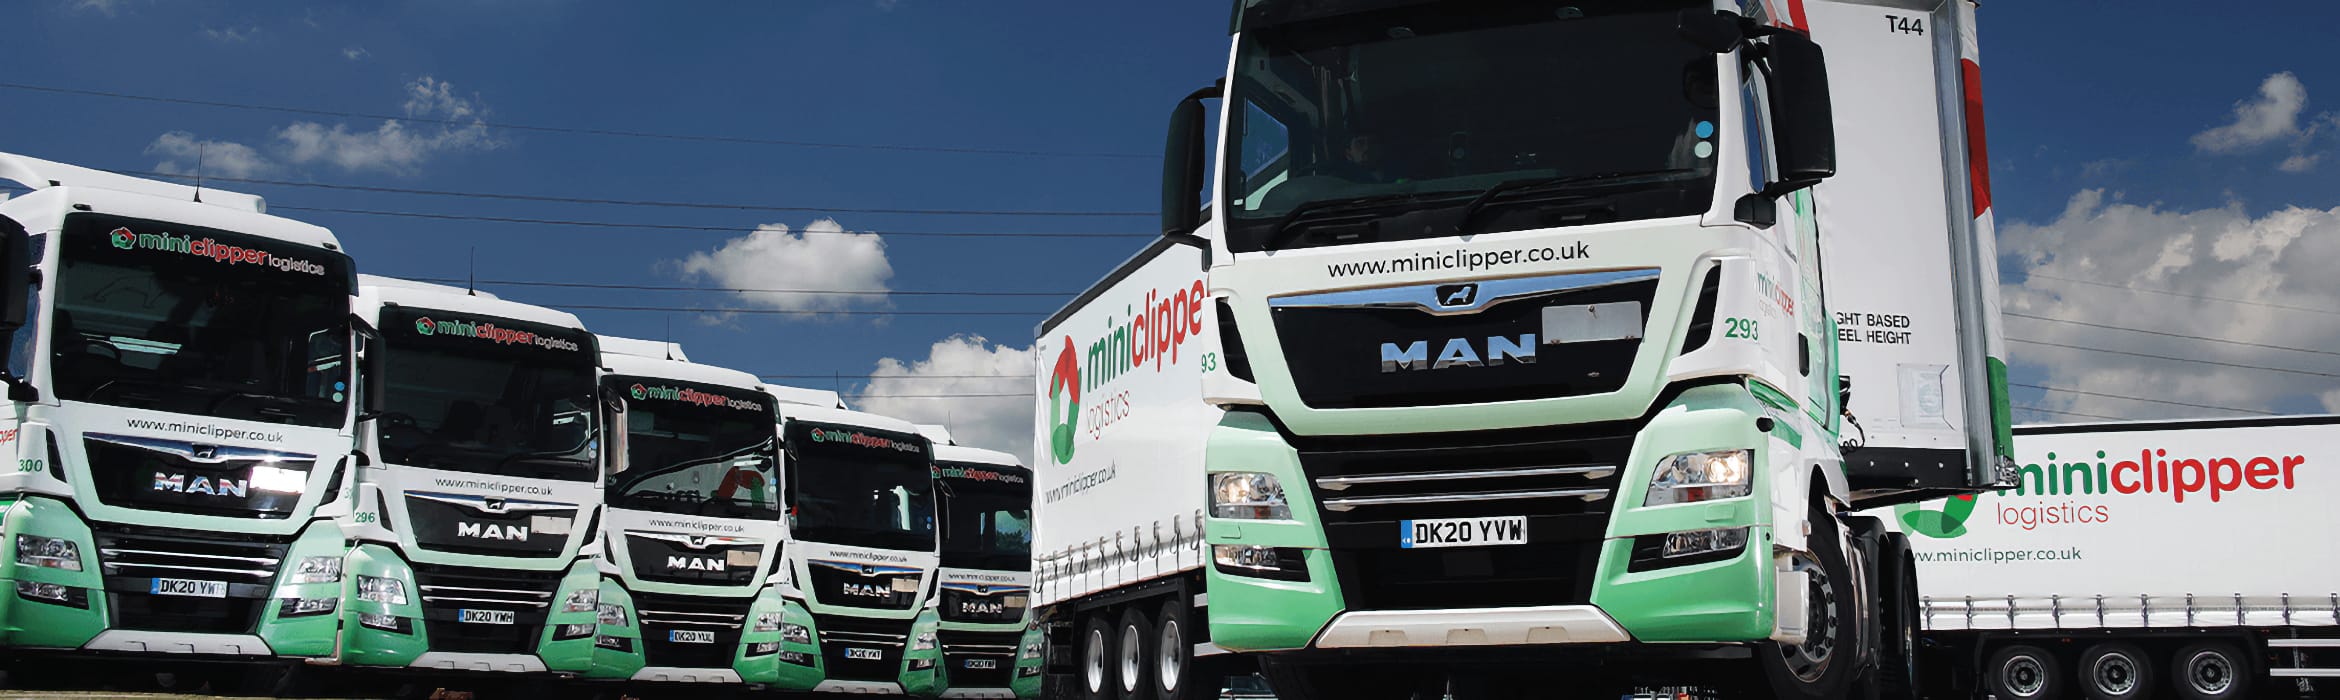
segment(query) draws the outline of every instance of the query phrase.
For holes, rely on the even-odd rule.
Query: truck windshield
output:
[[[1718,147],[1718,58],[1678,37],[1677,12],[1707,2],[1604,2],[1526,0],[1472,4],[1467,12],[1442,3],[1364,12],[1247,32],[1241,36],[1231,94],[1231,153],[1224,154],[1229,246],[1237,252],[1433,237],[1689,215],[1710,207]]]
[[[880,549],[932,552],[937,548],[933,473],[927,441],[916,436],[862,428],[820,425],[791,421],[788,436],[791,538],[813,542]]]
[[[621,454],[612,463],[605,503],[613,507],[678,514],[777,521],[779,517],[777,441],[771,399],[760,392],[662,379],[613,377],[610,385],[625,397],[627,430]]]
[[[50,369],[58,399],[116,406],[282,424],[326,427],[343,425],[351,392],[349,304],[355,281],[349,259],[340,253],[287,242],[206,228],[88,213],[67,216],[61,239]]]
[[[594,344],[584,331],[448,311],[395,307],[381,314],[385,349],[379,365],[383,412],[377,419],[382,457],[391,464],[510,476],[590,481],[595,478],[597,425],[594,409]]]
[[[1032,490],[1028,470],[1004,465],[938,462],[936,469],[943,487],[944,517],[941,539],[941,561],[945,567],[993,570],[1023,570],[1030,566]]]

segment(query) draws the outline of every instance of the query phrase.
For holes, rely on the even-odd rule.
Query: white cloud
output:
[[[328,164],[349,172],[370,171],[410,174],[428,160],[443,153],[490,150],[503,145],[490,132],[476,99],[455,95],[450,84],[425,75],[407,85],[403,108],[407,116],[455,123],[408,123],[389,119],[370,131],[351,131],[346,124],[325,125],[314,122],[297,122],[278,131],[276,137],[287,161],[297,165]]]
[[[2240,101],[2234,106],[2234,122],[2202,132],[2193,137],[2192,142],[2199,150],[2214,153],[2231,153],[2301,135],[2300,117],[2308,101],[2305,87],[2292,72],[2282,72],[2270,76],[2264,80],[2256,97]]]
[[[354,61],[358,61],[370,56],[370,52],[361,46],[353,46],[344,48],[341,53],[347,60]]]
[[[885,241],[876,233],[849,233],[834,219],[823,218],[793,233],[785,224],[763,224],[745,236],[732,239],[710,251],[700,251],[673,263],[685,278],[708,281],[723,288],[741,290],[812,290],[828,292],[868,292],[864,294],[741,291],[732,293],[743,303],[764,308],[829,312],[884,306],[894,272],[887,255]]]
[[[2312,171],[2321,160],[2323,154],[2298,154],[2290,157],[2280,163],[2277,168],[2282,172],[2298,174]]]
[[[961,445],[1008,452],[1031,465],[1034,421],[1033,379],[1033,349],[993,344],[980,335],[956,335],[933,344],[926,358],[907,362],[894,358],[881,359],[861,395],[851,402],[858,409],[920,423],[945,425]],[[964,397],[960,398],[923,398],[935,396]]]
[[[70,0],[67,4],[74,9],[98,12],[110,16],[115,15],[126,2],[122,0]]]
[[[2025,282],[2001,289],[2006,312],[2247,343],[2309,349],[2340,348],[2340,319],[2320,313],[2198,298],[2207,297],[2302,308],[2340,310],[2340,279],[2327,271],[2340,260],[2340,208],[2324,210],[2291,207],[2255,216],[2238,204],[2186,212],[2108,200],[2101,189],[2077,193],[2057,220],[2046,224],[2013,223],[2000,232],[2006,253],[2027,271]],[[2082,391],[2266,411],[2308,400],[2340,409],[2340,379],[2128,356],[2012,342],[2009,354],[2019,368],[2043,372],[2043,385]],[[2009,317],[2007,336],[2059,344],[2251,366],[2331,372],[2336,365],[2329,356]],[[2243,415],[2231,412],[2050,392],[2039,408],[2125,418]],[[2148,293],[2070,283],[2053,277],[2172,292],[2188,296]]]
[[[247,43],[256,37],[261,31],[260,27],[253,25],[248,25],[241,27],[207,28],[203,29],[203,34],[215,42],[224,43]]]
[[[177,174],[193,174],[237,178],[245,178],[272,173],[278,166],[254,148],[235,142],[197,139],[193,134],[183,131],[172,131],[159,136],[144,152],[164,158],[153,167],[158,172]]]

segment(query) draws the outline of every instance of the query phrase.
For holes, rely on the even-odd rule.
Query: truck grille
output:
[[[753,598],[716,598],[635,593],[633,597],[642,633],[644,658],[647,665],[662,667],[724,669],[732,667]]]
[[[940,616],[943,621],[984,623],[988,624],[1013,623],[1021,620],[1029,605],[1030,588],[1019,585],[993,585],[949,583],[940,585],[941,601]]]
[[[83,441],[98,500],[112,506],[171,513],[282,520],[296,511],[315,461],[315,456],[165,439],[88,433]]]
[[[820,602],[831,605],[873,609],[908,610],[920,603],[922,570],[916,568],[820,560],[809,560],[807,568],[814,597]]]
[[[1474,608],[1587,603],[1602,536],[1633,441],[1631,424],[1603,424],[1568,428],[1390,436],[1292,439],[1324,522],[1345,601],[1355,610],[1394,610],[1451,607],[1461,600]],[[1401,521],[1496,516],[1526,516],[1527,545],[1409,549],[1398,547]]]
[[[212,534],[142,527],[136,532],[99,528],[94,534],[113,625],[124,629],[179,632],[244,634],[253,632],[270,599],[292,539]],[[157,578],[225,582],[225,597],[216,598],[153,594]]]
[[[945,657],[944,664],[951,686],[970,688],[1005,688],[1010,684],[1022,638],[1021,632],[980,632],[943,630],[937,634]],[[988,662],[991,668],[980,668]]]
[[[433,651],[472,653],[526,654],[534,653],[564,573],[559,571],[542,572],[506,569],[482,569],[414,563],[412,568],[419,591],[429,644]],[[464,621],[464,610],[511,613],[511,623]]]
[[[882,620],[814,614],[827,678],[862,681],[897,682],[900,673],[912,620]],[[875,650],[876,659],[850,658],[852,649]]]

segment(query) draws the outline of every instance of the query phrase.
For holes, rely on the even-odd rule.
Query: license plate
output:
[[[1544,344],[1559,344],[1642,338],[1643,321],[1640,303],[1629,301],[1584,305],[1549,306],[1541,310],[1541,322]]]
[[[1467,547],[1474,546],[1515,545],[1527,543],[1527,520],[1525,516],[1499,516],[1495,517],[1409,520],[1400,521],[1402,548]]]
[[[458,614],[458,621],[462,623],[512,625],[516,623],[516,612],[507,610],[459,609]]]
[[[996,670],[998,661],[994,659],[975,658],[963,660],[963,667],[970,670]]]
[[[670,642],[680,643],[709,644],[716,643],[715,635],[712,631],[702,630],[670,630]]]
[[[845,651],[844,658],[855,660],[883,660],[883,653],[881,649],[867,648],[859,648],[847,647]]]
[[[168,578],[154,578],[151,584],[151,594],[158,595],[210,598],[226,598],[227,586],[226,582]]]
[[[921,580],[913,577],[901,577],[893,579],[891,586],[892,590],[896,592],[917,592],[921,590]]]

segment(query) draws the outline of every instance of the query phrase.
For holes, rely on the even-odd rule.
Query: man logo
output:
[[[1382,373],[1393,373],[1403,370],[1428,370],[1458,367],[1486,367],[1501,366],[1507,361],[1519,364],[1534,364],[1537,360],[1538,345],[1534,334],[1522,334],[1516,339],[1500,336],[1486,337],[1484,354],[1466,338],[1447,339],[1435,361],[1430,358],[1429,341],[1418,341],[1402,346],[1397,343],[1382,343],[1380,348]]]
[[[527,541],[530,536],[530,528],[523,526],[513,525],[485,524],[469,522],[458,523],[458,536],[499,541]]]
[[[865,564],[860,567],[860,572],[862,576],[873,576],[877,574],[877,571],[874,566]]]
[[[724,559],[678,556],[669,556],[666,563],[667,568],[671,570],[679,570],[717,572],[727,572],[727,563]]]
[[[1479,285],[1472,283],[1468,284],[1448,285],[1439,286],[1435,290],[1439,305],[1445,307],[1454,307],[1469,306],[1475,303]]]
[[[687,538],[688,546],[695,549],[701,549],[705,547],[707,542],[707,537],[703,535],[692,535]]]
[[[987,585],[977,585],[975,588],[975,593],[980,596],[986,596],[990,594],[990,587]]]
[[[507,507],[507,500],[500,498],[485,498],[482,503],[482,509],[488,512],[504,512]]]
[[[888,588],[874,584],[854,583],[845,583],[841,585],[841,593],[849,596],[871,598],[891,598],[893,594]]]
[[[218,446],[214,445],[204,445],[198,444],[190,446],[190,454],[194,459],[206,461],[214,460],[217,454]]]

